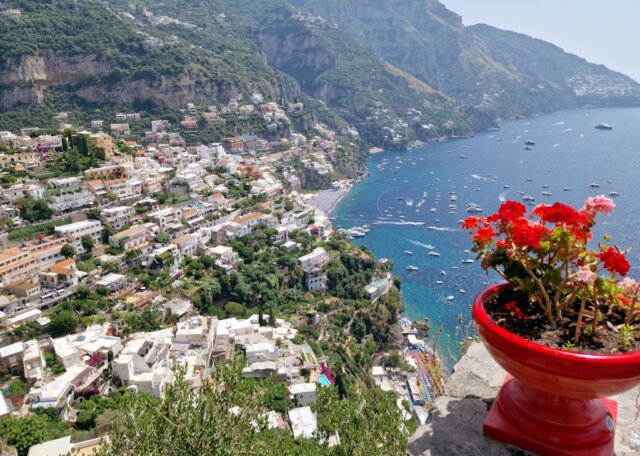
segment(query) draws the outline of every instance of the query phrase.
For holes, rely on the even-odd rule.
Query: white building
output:
[[[131,224],[133,218],[135,214],[133,207],[127,206],[117,206],[115,207],[106,208],[101,211],[101,215],[102,221],[106,224],[111,226],[117,230],[121,228],[125,225]]]
[[[312,402],[317,402],[316,387],[316,383],[302,383],[300,384],[293,384],[289,386],[289,391],[291,395],[296,401],[297,405],[300,407],[308,406]]]
[[[100,221],[96,220],[88,220],[55,227],[54,231],[58,236],[66,238],[68,243],[69,243],[75,248],[77,252],[84,252],[84,248],[82,247],[81,238],[86,235],[89,235],[93,240],[95,244],[99,244],[101,241],[102,225]]]
[[[149,237],[149,233],[147,229],[144,225],[136,225],[128,229],[114,234],[109,237],[109,244],[115,248],[122,248],[127,251],[139,248],[145,244]]]
[[[315,415],[309,406],[305,406],[289,410],[288,414],[292,429],[293,435],[295,440],[302,438],[313,438],[316,436],[317,428],[317,420]]]
[[[303,256],[299,258],[299,261],[303,270],[307,270],[315,268],[324,266],[329,260],[328,255],[325,249],[321,247],[318,247],[310,253]]]
[[[128,280],[126,276],[122,274],[110,273],[103,277],[103,278],[96,282],[96,287],[106,287],[109,291],[109,293],[114,293],[125,289],[128,285]]]
[[[267,341],[259,343],[246,345],[245,352],[247,359],[247,365],[252,365],[255,363],[269,361],[276,362],[278,359],[278,349],[273,341]]]

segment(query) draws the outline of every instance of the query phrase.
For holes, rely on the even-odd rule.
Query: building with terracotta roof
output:
[[[76,274],[77,270],[77,267],[73,258],[68,258],[44,269],[39,273],[40,282],[44,287],[51,288],[58,288],[61,284],[67,287],[72,286],[76,286],[78,283],[78,279]]]
[[[237,218],[232,221],[244,227],[250,228],[254,226],[263,222],[264,214],[259,212],[254,212]]]

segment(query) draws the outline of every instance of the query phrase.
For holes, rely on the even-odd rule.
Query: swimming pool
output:
[[[318,377],[319,384],[320,383],[323,387],[331,386],[331,384],[328,378],[323,374]]]

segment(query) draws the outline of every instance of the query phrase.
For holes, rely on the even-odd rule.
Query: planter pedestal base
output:
[[[551,395],[547,392],[538,390],[508,375],[484,423],[483,433],[487,436],[531,452],[547,456],[614,456],[614,439],[617,402],[607,399],[583,400]]]

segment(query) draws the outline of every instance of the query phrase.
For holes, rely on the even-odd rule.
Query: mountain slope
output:
[[[221,19],[213,36],[217,46],[201,47],[192,45],[189,34],[205,34],[193,24],[179,23],[163,17],[157,22],[168,21],[171,27],[152,26],[150,18],[142,23],[129,13],[118,13],[100,2],[91,0],[60,0],[50,3],[16,0],[11,5],[21,10],[22,16],[18,21],[0,17],[0,28],[4,31],[0,46],[0,109],[13,110],[41,104],[48,95],[61,92],[80,104],[175,108],[190,102],[203,103],[227,100],[239,92],[255,90],[274,97],[298,93],[299,89],[294,81],[266,66],[259,57],[250,40],[242,41],[244,30],[242,25]],[[226,38],[233,31],[233,38]]]
[[[464,27],[461,18],[436,0],[290,0],[293,4],[322,17],[354,36],[362,45],[370,47],[380,56],[454,99],[461,105],[478,107],[496,117],[513,117],[574,107],[586,104],[606,105],[615,104],[640,104],[640,85],[627,77],[564,52],[554,45],[522,35],[483,25]]]

